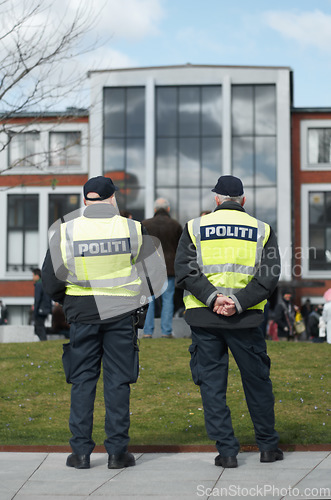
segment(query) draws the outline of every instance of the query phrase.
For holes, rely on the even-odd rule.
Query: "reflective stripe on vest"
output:
[[[256,273],[261,263],[263,248],[270,235],[270,226],[263,222],[250,216],[246,213],[231,210],[221,210],[205,216],[189,221],[188,227],[191,238],[196,247],[197,257],[197,262],[201,270],[214,285],[222,295],[230,295],[245,287]],[[190,292],[184,291],[184,301],[186,308],[203,307],[208,307],[194,297]],[[263,309],[266,301],[265,300],[249,309]]]
[[[105,219],[97,218],[91,219],[83,216],[61,225],[61,251],[64,264],[69,272],[68,283],[65,294],[72,295],[102,295],[133,296],[139,293],[141,282],[134,264],[139,253],[142,242],[141,226],[138,222],[118,216]]]

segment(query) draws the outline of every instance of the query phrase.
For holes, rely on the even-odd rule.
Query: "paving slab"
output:
[[[107,455],[103,453],[93,453],[91,457],[91,468],[87,470],[78,470],[66,467],[67,453],[34,453],[0,452],[0,500],[87,500],[111,498],[115,500],[185,500],[223,498],[240,499],[263,498],[267,500],[319,499],[326,500],[331,498],[331,452],[285,452],[284,460],[269,464],[260,464],[258,452],[245,452],[238,455],[238,469],[224,469],[213,464],[216,453],[135,453],[136,466],[125,469],[111,470],[107,468]]]

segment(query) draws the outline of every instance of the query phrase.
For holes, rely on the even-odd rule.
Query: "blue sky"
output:
[[[96,23],[97,32],[108,39],[105,44],[84,62],[90,64],[89,69],[187,64],[287,66],[292,67],[294,74],[294,105],[300,107],[331,107],[331,0],[286,0],[270,1],[254,0],[250,2],[243,0],[229,1],[215,0],[95,0],[94,5],[99,5],[101,10]],[[74,6],[77,0],[70,0]]]
[[[294,71],[294,105],[298,107],[331,107],[331,0],[280,0],[276,1],[258,0],[52,0],[41,0],[42,6],[37,15],[22,28],[22,35],[30,37],[32,45],[39,32],[45,30],[43,41],[49,46],[58,33],[62,32],[79,10],[87,20],[92,20],[92,26],[80,42],[80,48],[95,48],[81,56],[72,57],[55,67],[53,73],[46,73],[50,85],[57,88],[56,78],[60,80],[61,86],[65,78],[81,73],[85,77],[79,88],[79,98],[67,94],[56,106],[80,105],[89,106],[87,71],[95,69],[106,69],[193,64],[211,65],[268,66],[288,66]],[[10,21],[15,22],[19,12],[26,5],[34,5],[37,0],[9,0],[1,4],[0,13],[5,14],[9,5]],[[0,15],[0,36],[9,31],[8,16]],[[15,43],[7,36],[0,47],[8,52],[8,43]],[[99,42],[95,46],[96,36]]]

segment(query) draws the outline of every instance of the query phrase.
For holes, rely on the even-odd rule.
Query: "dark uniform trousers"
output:
[[[105,418],[105,426],[106,438],[104,444],[108,454],[118,454],[127,450],[129,440],[130,412],[129,408],[130,390],[130,384],[137,381],[139,369],[139,362],[137,340],[137,334],[133,321],[134,316],[130,315],[118,321],[100,324],[93,324],[72,323],[70,330],[70,343],[64,345],[63,362],[67,382],[72,384],[69,426],[72,436],[70,443],[74,454],[91,454],[96,444],[92,438],[94,404],[97,384],[100,374],[102,361],[103,365],[104,398],[106,411]]]
[[[274,400],[271,381],[269,377],[270,361],[266,351],[266,344],[261,330],[256,328],[232,330],[228,329],[212,329],[196,327],[192,327],[192,344],[189,349],[191,353],[191,368],[193,380],[200,388],[204,410],[206,428],[209,438],[216,441],[216,446],[221,456],[225,457],[237,455],[239,451],[239,443],[234,434],[230,411],[226,403],[226,395],[228,375],[228,347],[232,353],[240,371],[247,404],[254,427],[256,440],[260,451],[273,450],[277,448],[278,442],[278,435],[274,428],[275,421],[274,414]]]

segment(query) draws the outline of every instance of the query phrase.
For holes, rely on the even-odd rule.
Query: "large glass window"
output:
[[[81,132],[50,132],[49,136],[50,164],[52,166],[60,167],[63,166],[81,166]]]
[[[232,90],[232,173],[243,180],[247,199],[246,209],[253,215],[266,221],[276,229],[277,220],[276,215],[276,171],[277,167],[276,152],[276,94],[274,85],[233,85]]]
[[[36,155],[40,147],[40,136],[39,132],[22,132],[18,133],[11,133],[11,137],[9,147],[9,167],[23,167],[34,166],[36,163]]]
[[[213,197],[206,195],[207,188],[211,189],[222,172],[222,86],[184,86],[168,87],[158,86],[156,92],[156,197],[164,197],[168,199],[171,205],[171,214],[184,224],[190,218],[198,216],[201,211],[211,209],[213,205]]]
[[[61,217],[63,217],[68,214],[76,210],[80,207],[80,195],[76,194],[49,194],[49,227],[56,221]]]
[[[120,191],[116,193],[119,208],[129,210],[135,218],[144,219],[144,197],[145,171],[145,89],[141,87],[112,88],[104,88],[104,125],[103,130],[104,150],[103,167],[105,175],[109,174],[115,183],[120,187]]]
[[[310,165],[327,164],[331,164],[331,128],[308,128],[308,162]]]
[[[309,270],[331,270],[331,192],[322,192],[310,192],[309,195]]]
[[[30,270],[35,267],[38,267],[39,255],[38,251],[39,245],[39,233],[38,229],[39,223],[38,195],[8,195],[8,214],[7,229],[8,233],[7,246],[7,271],[21,272]]]

